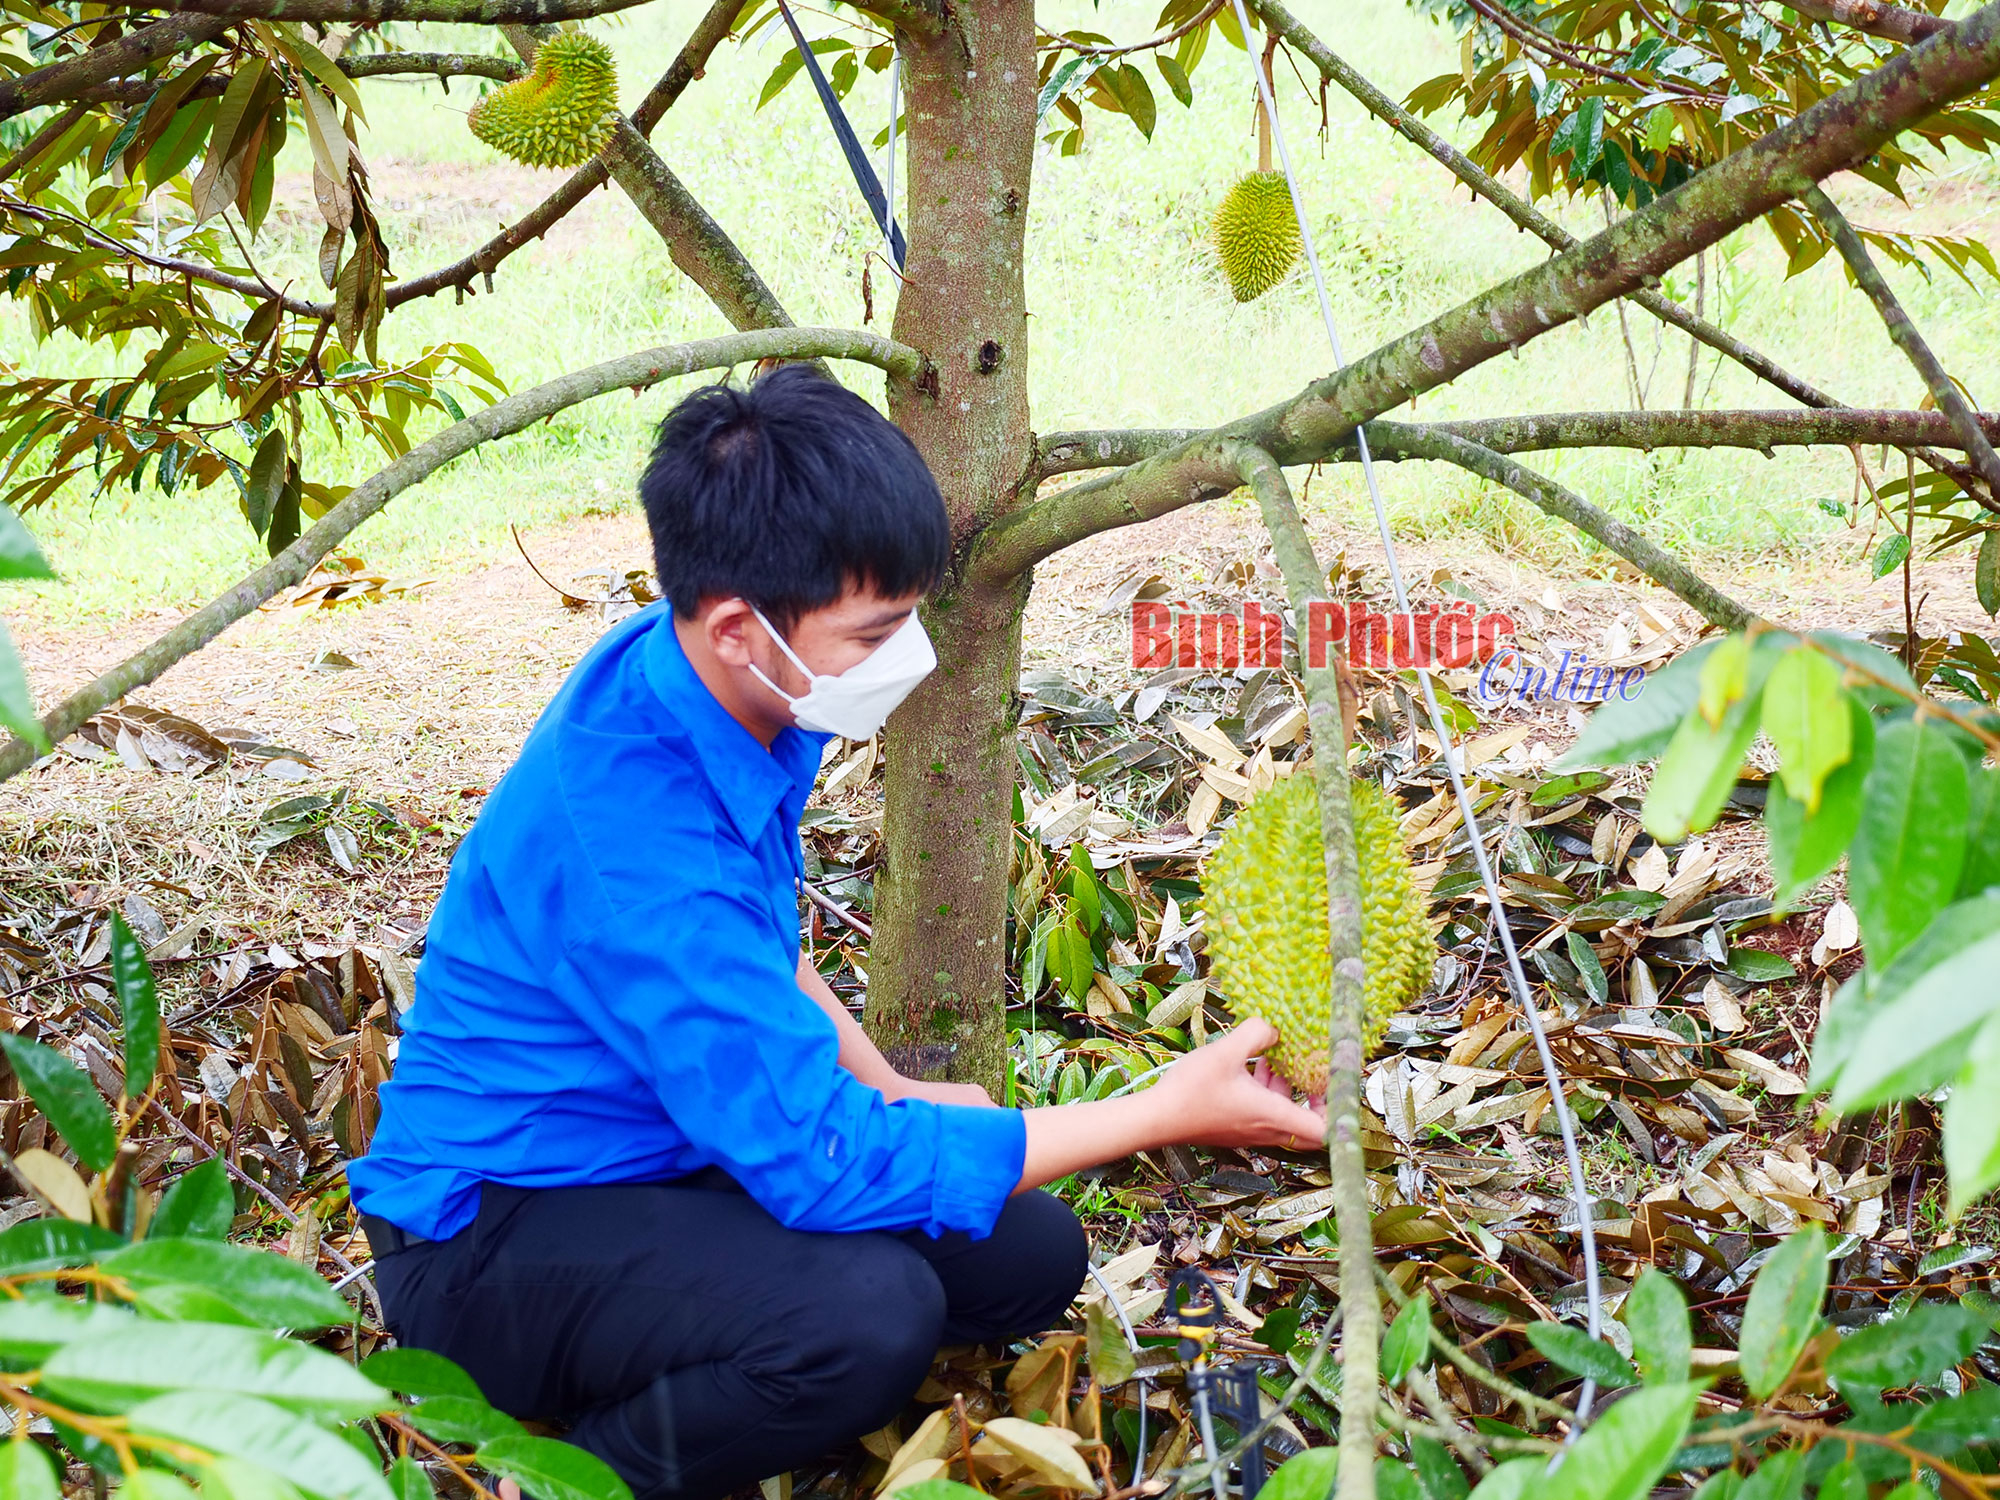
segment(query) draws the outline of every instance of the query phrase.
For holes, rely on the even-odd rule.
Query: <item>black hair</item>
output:
[[[910,438],[862,398],[802,362],[779,366],[742,389],[718,382],[690,392],[663,419],[639,488],[653,543],[660,590],[681,617],[692,616],[704,598],[742,597],[759,606],[779,629],[788,629],[801,614],[834,602],[852,585],[867,585],[888,598],[929,591],[943,578],[950,556],[949,522],[937,483]]]

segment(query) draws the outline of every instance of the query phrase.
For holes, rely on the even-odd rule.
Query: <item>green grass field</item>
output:
[[[1203,244],[1207,213],[1255,156],[1245,55],[1217,41],[1197,71],[1194,108],[1164,101],[1150,144],[1124,119],[1093,112],[1084,152],[1038,156],[1029,231],[1030,379],[1036,428],[1213,423],[1280,398],[1331,366],[1305,273],[1248,307],[1230,300]],[[745,47],[727,44],[654,135],[667,160],[747,252],[799,322],[860,323],[862,262],[876,237],[815,100],[801,79],[761,112],[752,106],[787,43],[774,25]],[[1542,248],[1334,91],[1325,139],[1315,139],[1319,105],[1281,68],[1280,93],[1348,353],[1367,348],[1541,258]],[[449,338],[478,344],[515,390],[612,354],[727,330],[616,191],[595,197],[585,230],[532,247],[503,265],[495,292],[456,306],[448,295],[403,307],[384,324],[385,359]],[[461,461],[366,524],[349,544],[376,567],[401,576],[449,571],[506,545],[506,528],[627,506],[646,436],[684,381],[638,398],[609,396]],[[200,494],[69,496],[26,517],[64,578],[9,593],[8,613],[53,626],[195,603],[212,595],[261,556],[227,482]],[[1671,544],[1731,563],[1805,564],[1835,526],[1814,501],[1850,493],[1852,466],[1844,452],[1806,454],[1550,455],[1544,466]],[[505,165],[463,127],[474,84],[460,80],[447,98],[433,82],[368,82],[367,154],[395,269],[410,275],[462,254],[494,229],[493,193],[528,203],[561,179]],[[1712,317],[1855,403],[1915,404],[1921,387],[1831,259],[1790,282],[1765,230],[1733,236],[1709,287]],[[1618,318],[1607,309],[1420,401],[1418,417],[1629,406]],[[1524,506],[1452,471],[1407,464],[1385,476],[1393,513],[1407,535],[1533,552],[1559,568],[1586,546]],[[1316,0],[1299,8],[1327,41],[1396,94],[1457,63],[1456,41],[1396,0]],[[2000,300],[1942,273],[1892,277],[1947,363],[1990,403]],[[1923,182],[1908,209],[1854,183],[1841,189],[1858,221],[1992,231],[2000,168],[1974,156]],[[596,27],[616,48],[627,102],[657,74],[702,7],[698,0],[661,0]],[[310,259],[320,231],[300,162],[254,251],[266,274],[318,291]],[[110,373],[113,351],[58,341],[34,349],[15,309],[0,303],[0,349],[35,373]],[[1688,343],[1632,310],[1640,369],[1655,366],[1650,405],[1680,404]],[[309,478],[355,482],[383,461],[373,444],[319,432],[308,452]],[[1738,370],[1703,355],[1698,386],[1709,406],[1786,404]],[[886,124],[886,76],[865,74],[847,104],[865,141]],[[1131,40],[1145,35],[1154,8],[1118,2],[1077,18]],[[1359,476],[1339,471],[1314,481],[1312,503],[1361,512]],[[1581,201],[1560,211],[1579,232],[1602,226],[1601,209]],[[878,264],[874,327],[887,330],[893,295]],[[879,401],[880,377],[861,371],[851,383]]]

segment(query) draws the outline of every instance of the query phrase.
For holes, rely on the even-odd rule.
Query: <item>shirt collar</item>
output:
[[[670,602],[663,600],[647,608],[659,611],[643,651],[644,672],[651,687],[688,736],[700,766],[742,839],[753,844],[777,809],[790,803],[790,818],[794,823],[816,781],[823,747],[833,735],[788,726],[781,730],[768,750],[723,707],[693,669],[678,638]]]

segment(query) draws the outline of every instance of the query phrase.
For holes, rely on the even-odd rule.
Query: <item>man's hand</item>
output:
[[[995,1107],[994,1102],[983,1087],[978,1084],[915,1080],[899,1075],[899,1083],[884,1091],[891,1099],[904,1098],[916,1098],[935,1103],[977,1107]]]
[[[1078,1170],[1153,1147],[1174,1143],[1309,1150],[1325,1138],[1324,1114],[1292,1101],[1290,1086],[1263,1067],[1253,1074],[1249,1062],[1278,1040],[1276,1029],[1264,1020],[1250,1020],[1179,1059],[1153,1088],[1136,1094],[1098,1101],[1033,1109],[1026,1112],[1027,1142],[1022,1174],[1016,1191],[1039,1186]]]
[[[1213,1041],[1190,1052],[1172,1066],[1152,1091],[1156,1103],[1169,1111],[1176,1124],[1175,1141],[1194,1145],[1310,1149],[1325,1139],[1324,1115],[1294,1102],[1289,1082],[1269,1069],[1259,1056],[1279,1039],[1274,1026],[1260,1018],[1248,1020]],[[1245,1071],[1252,1058],[1259,1058],[1254,1070]]]

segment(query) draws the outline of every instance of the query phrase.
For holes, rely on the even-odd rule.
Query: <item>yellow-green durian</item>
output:
[[[1238,815],[1204,866],[1203,887],[1212,981],[1239,1020],[1257,1015],[1273,1023],[1281,1041],[1268,1055],[1272,1067],[1310,1094],[1324,1091],[1327,1075],[1331,988],[1326,879],[1316,783],[1309,767],[1260,792]],[[1416,1001],[1431,977],[1437,951],[1424,900],[1415,887],[1394,806],[1373,783],[1350,783],[1359,868],[1364,966],[1364,1047],[1378,1043],[1389,1017]]]
[[[531,73],[483,97],[470,112],[467,123],[476,138],[520,163],[539,167],[573,167],[587,161],[601,149],[611,133],[616,99],[616,75],[612,55],[605,43],[583,32],[565,32],[551,38],[538,49]]]
[[[1282,172],[1263,172],[1247,175],[1230,190],[1212,218],[1213,237],[1222,267],[1237,302],[1249,302],[1283,280],[1303,250],[1292,198]]]

